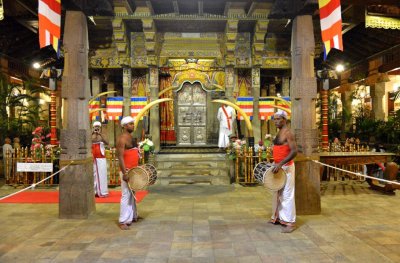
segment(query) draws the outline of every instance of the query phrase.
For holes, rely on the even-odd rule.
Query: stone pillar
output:
[[[314,214],[319,214],[321,211],[319,165],[310,160],[314,159],[318,159],[317,150],[318,141],[316,123],[316,116],[315,101],[317,97],[317,84],[314,71],[314,52],[315,48],[312,17],[309,15],[298,16],[293,20],[291,49],[292,55],[292,80],[290,90],[292,102],[291,128],[294,132],[299,150],[299,153],[295,160],[296,172],[296,189],[295,193],[296,203],[296,210],[299,215]]]
[[[373,103],[372,107],[375,120],[384,120],[386,119],[385,110],[386,101],[385,100],[385,82],[377,82],[379,83],[375,83],[375,86],[371,86],[372,99],[372,103]]]
[[[62,152],[60,164],[63,167],[75,161],[61,173],[59,188],[60,195],[59,200],[59,217],[65,219],[85,219],[95,211],[95,203],[93,181],[93,169],[91,149],[91,132],[88,117],[88,101],[90,97],[90,93],[88,75],[88,35],[86,17],[82,12],[76,11],[67,11],[66,15],[64,33],[64,46],[65,62],[62,83],[62,93],[61,95],[64,100],[63,115],[64,119],[63,128],[61,131],[61,142]]]
[[[346,132],[351,128],[352,122],[351,116],[352,112],[352,102],[353,86],[355,85],[349,84],[345,84],[342,89],[341,95],[342,107],[342,124],[340,137],[343,142],[347,137]]]
[[[150,121],[150,135],[152,136],[152,140],[154,144],[155,152],[159,152],[160,148],[160,121],[159,104],[155,104],[150,110],[150,114],[151,118],[149,121]],[[159,75],[158,68],[156,67],[150,67],[149,70],[149,81],[150,95],[151,101],[154,101],[158,99],[159,87]],[[167,103],[171,103],[173,102],[169,102]]]
[[[261,123],[259,117],[258,119],[259,111],[259,107],[260,87],[260,68],[258,67],[253,67],[252,70],[252,89],[253,103],[253,118],[252,122],[254,137],[254,142],[257,143],[261,138]]]

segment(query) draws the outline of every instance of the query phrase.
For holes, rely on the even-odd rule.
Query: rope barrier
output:
[[[75,161],[72,161],[64,167],[58,171],[54,173],[40,181],[36,183],[31,184],[31,185],[26,188],[22,189],[21,190],[11,194],[4,196],[0,198],[0,201],[12,196],[13,196],[20,193],[32,188],[33,189],[39,184],[45,181],[59,173],[65,169]]]
[[[321,165],[341,171],[346,173],[353,174],[357,176],[359,176],[375,180],[383,182],[390,184],[400,185],[400,182],[394,181],[392,181],[375,177],[366,175],[361,173],[357,173],[346,170],[333,166],[323,163],[320,162],[315,160],[312,160],[312,161]]]

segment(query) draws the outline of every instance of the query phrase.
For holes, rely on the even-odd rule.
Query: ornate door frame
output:
[[[206,128],[207,120],[207,93],[200,81],[185,81],[176,92],[175,101],[175,108],[177,139],[177,146],[195,146],[206,145],[207,141],[207,126]]]

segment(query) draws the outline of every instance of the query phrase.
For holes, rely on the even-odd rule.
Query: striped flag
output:
[[[131,97],[131,115],[134,119],[138,114],[147,104],[147,97]],[[143,116],[142,115],[141,120],[143,120]]]
[[[89,105],[89,114],[90,120],[100,120],[100,111],[99,111],[96,109],[100,109],[100,98],[96,98],[96,99],[90,102]]]
[[[273,106],[272,108],[272,105],[275,105],[274,99],[272,98],[268,98],[260,97],[259,100],[259,119],[262,120],[270,120],[274,114],[275,110]]]
[[[322,40],[324,47],[324,58],[325,60],[329,52],[333,48],[343,51],[342,32],[342,28],[341,9],[340,0],[318,0],[319,4],[321,30]]]
[[[237,97],[237,104],[248,116],[251,121],[253,118],[253,97]],[[238,112],[237,119],[240,120],[244,120],[243,116]]]
[[[278,106],[288,109],[290,109],[290,103],[289,104],[279,100],[276,101],[276,106]],[[290,98],[291,97],[282,97],[285,101],[290,102]],[[290,117],[290,113],[286,111],[288,115],[289,119]]]
[[[59,44],[59,40],[61,36],[61,0],[39,0],[38,15],[39,19],[39,35],[40,49],[51,44],[58,54]]]
[[[123,108],[123,97],[108,97],[107,100],[107,112],[108,120],[119,120],[122,118]]]

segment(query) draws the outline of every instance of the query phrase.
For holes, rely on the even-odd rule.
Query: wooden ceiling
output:
[[[265,38],[275,38],[281,49],[290,51],[291,21],[297,15],[306,14],[313,15],[316,44],[316,56],[318,60],[321,49],[319,26],[319,17],[317,0],[261,0],[257,1],[239,0],[98,0],[94,1],[80,0],[63,1],[63,13],[67,10],[82,10],[88,15],[95,16],[95,24],[88,21],[90,47],[95,49],[110,46],[112,39],[112,26],[111,22],[114,6],[119,5],[126,5],[133,13],[137,8],[148,7],[154,19],[157,32],[225,32],[227,19],[182,19],[183,15],[191,15],[204,16],[208,14],[222,17],[227,15],[227,12],[238,11],[249,17],[258,10],[265,10],[268,14],[269,25]],[[355,64],[378,53],[400,45],[400,30],[365,28],[364,11],[366,7],[373,11],[381,12],[391,10],[392,17],[400,18],[400,5],[398,0],[342,0],[342,8],[344,52],[337,52],[330,57],[332,64],[336,61],[343,60],[350,64]],[[3,0],[5,19],[0,22],[0,52],[10,57],[23,61],[28,62],[34,57],[40,55],[37,31],[37,0]],[[238,31],[254,33],[256,19],[239,19]],[[128,31],[135,32],[143,32],[142,22],[139,18],[126,20]],[[181,19],[160,19],[162,14],[174,14]]]

